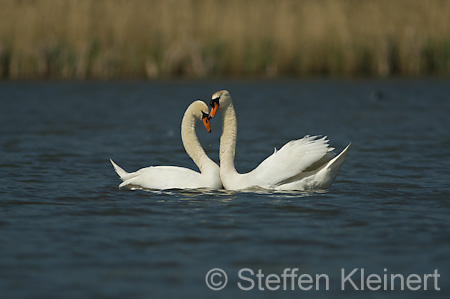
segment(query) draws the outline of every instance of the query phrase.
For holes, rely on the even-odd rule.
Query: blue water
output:
[[[450,81],[446,79],[393,79],[389,80],[289,80],[106,82],[0,82],[0,298],[315,298],[342,297],[359,298],[448,298],[450,294],[450,161],[448,157],[450,144]],[[212,92],[227,88],[233,97],[238,119],[237,169],[242,172],[250,170],[284,143],[308,135],[326,135],[338,152],[352,141],[349,154],[334,184],[327,192],[293,193],[207,191],[134,191],[117,188],[120,181],[109,163],[109,157],[130,172],[149,165],[174,165],[196,168],[183,149],[180,138],[180,121],[186,107],[197,97],[209,102]],[[399,281],[386,291],[356,290],[348,281],[342,291],[342,270],[347,274],[355,268],[359,270],[352,278],[360,289],[360,269],[364,269],[365,275],[416,274],[423,278],[418,291],[401,290]],[[269,290],[262,279],[264,291],[258,289],[258,269],[271,281],[288,269],[298,268],[297,274],[326,274],[329,279],[328,291],[324,280],[310,291],[301,290],[288,279],[286,291],[281,283],[276,291]],[[218,162],[220,121],[213,118],[211,135],[199,126],[198,135],[209,156]],[[205,276],[212,268],[221,268],[227,273],[228,283],[221,291],[211,291],[205,283]],[[424,274],[433,274],[436,269],[441,277],[428,279],[426,292],[423,281]],[[256,284],[250,292],[238,287],[251,288],[250,279]],[[214,276],[213,283],[219,283],[220,277]]]

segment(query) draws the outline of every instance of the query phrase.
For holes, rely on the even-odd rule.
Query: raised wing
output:
[[[267,158],[257,167],[254,170],[247,174],[254,184],[263,187],[275,187],[306,170],[322,159],[327,153],[332,151],[334,148],[329,147],[327,137],[311,136],[307,135],[301,139],[291,141],[284,145],[280,150],[276,150],[272,155]]]

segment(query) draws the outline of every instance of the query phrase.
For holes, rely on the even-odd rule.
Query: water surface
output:
[[[306,297],[401,298],[423,297],[448,298],[450,285],[449,160],[450,132],[448,124],[450,83],[443,79],[395,79],[387,80],[172,81],[128,82],[0,82],[0,170],[0,292],[3,298],[156,298]],[[326,135],[338,152],[352,141],[349,154],[333,186],[326,192],[280,192],[174,191],[154,192],[118,189],[119,180],[109,163],[111,157],[128,172],[152,165],[174,165],[196,168],[182,148],[180,137],[180,122],[185,109],[196,98],[209,101],[212,92],[228,88],[233,98],[238,118],[237,169],[242,172],[251,170],[267,156],[290,140],[308,135]],[[440,291],[435,291],[430,280],[427,291],[351,291],[350,285],[342,292],[340,282],[342,267],[348,272],[355,268],[364,268],[366,273],[375,273],[426,274],[438,269]],[[243,268],[281,275],[286,268],[299,268],[299,273],[326,273],[330,279],[329,290],[259,291],[256,286],[251,292],[242,291],[237,283],[246,283],[237,274]],[[213,118],[211,135],[199,126],[198,135],[208,154],[218,163],[220,121]],[[221,291],[212,291],[205,285],[205,275],[211,268],[221,268],[228,273],[228,285]]]

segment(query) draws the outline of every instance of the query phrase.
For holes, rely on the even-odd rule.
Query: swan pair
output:
[[[350,144],[337,156],[333,152],[333,148],[329,147],[327,137],[306,136],[301,139],[291,141],[267,158],[251,172],[241,174],[237,172],[234,163],[237,132],[237,122],[236,115],[230,95],[228,91],[222,90],[213,94],[211,102],[212,109],[210,113],[207,105],[199,100],[192,103],[187,109],[182,120],[181,129],[182,142],[187,153],[199,168],[200,173],[186,168],[171,166],[160,166],[144,168],[129,174],[111,160],[115,170],[123,181],[118,187],[124,186],[151,189],[194,189],[198,188],[219,189],[223,187],[229,190],[239,190],[253,188],[261,188],[271,190],[321,190],[329,188],[333,182],[346,157]],[[220,140],[220,167],[208,157],[199,142],[195,132],[195,125],[197,120],[202,120],[206,129],[210,133],[209,120],[214,117],[220,108],[222,116],[222,134]]]

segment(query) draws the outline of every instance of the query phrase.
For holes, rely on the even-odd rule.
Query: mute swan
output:
[[[258,187],[274,190],[318,190],[330,187],[346,157],[350,144],[337,156],[332,152],[333,148],[329,147],[326,137],[320,138],[316,136],[306,136],[301,139],[291,141],[267,158],[251,172],[243,174],[237,172],[234,164],[237,129],[237,119],[231,98],[228,91],[224,90],[212,94],[210,118],[214,116],[220,106],[222,116],[222,134],[220,140],[220,178],[225,189],[237,190]]]
[[[125,171],[111,160],[110,160],[116,172],[123,181],[119,186],[138,187],[148,189],[192,189],[201,188],[220,189],[222,186],[219,174],[219,166],[208,157],[200,144],[195,132],[196,120],[202,120],[204,125],[208,132],[210,132],[209,119],[209,108],[203,101],[197,100],[192,103],[187,109],[182,120],[181,127],[181,135],[183,144],[186,151],[200,170],[200,173],[190,169],[176,166],[150,166],[131,173]]]

